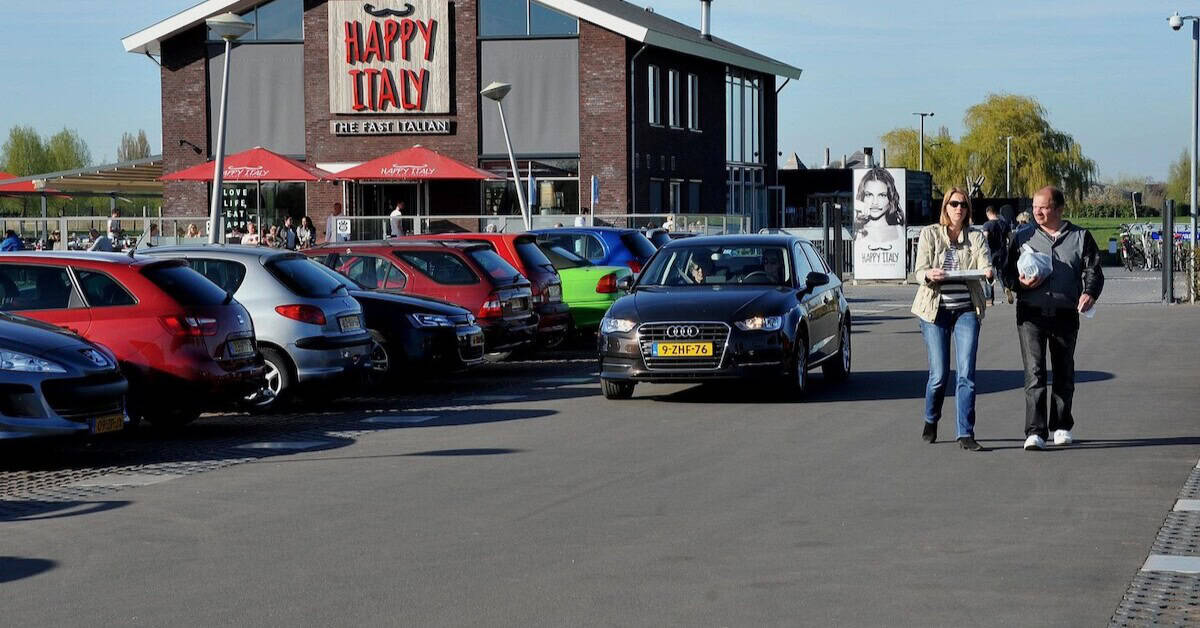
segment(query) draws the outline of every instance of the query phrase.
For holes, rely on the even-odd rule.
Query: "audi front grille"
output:
[[[729,324],[718,322],[670,322],[668,323],[645,323],[638,327],[640,351],[647,368],[651,370],[673,370],[677,371],[700,370],[714,370],[720,368],[728,343],[730,328]],[[652,347],[655,342],[710,342],[713,346],[713,355],[708,357],[664,357],[652,355]]]

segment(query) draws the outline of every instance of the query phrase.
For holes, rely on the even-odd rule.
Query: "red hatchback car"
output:
[[[134,419],[144,418],[159,425],[178,426],[194,420],[203,411],[223,407],[263,387],[264,371],[249,313],[226,292],[187,266],[185,261],[110,253],[44,253],[0,253],[0,309],[19,312],[24,316],[65,327],[89,340],[104,345],[114,353],[129,384],[128,413]]]
[[[404,236],[397,239],[406,240],[465,241],[486,243],[530,281],[534,309],[539,316],[538,333],[538,343],[541,347],[550,348],[560,345],[566,337],[570,320],[569,307],[562,299],[563,293],[561,278],[551,262],[537,245],[536,235],[526,233],[511,234],[466,232],[462,233],[446,233],[424,236]]]
[[[408,293],[437,298],[463,307],[475,313],[478,325],[483,329],[487,352],[508,352],[526,348],[534,343],[539,319],[533,309],[530,282],[486,244],[393,239],[384,241],[343,242],[320,245],[302,252],[365,286],[376,286],[378,290]]]

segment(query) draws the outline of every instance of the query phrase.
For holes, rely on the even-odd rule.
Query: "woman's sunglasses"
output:
[[[954,208],[967,207],[968,203],[965,201],[948,201],[947,205]]]

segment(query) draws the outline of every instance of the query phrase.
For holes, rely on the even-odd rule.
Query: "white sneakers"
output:
[[[1073,433],[1069,430],[1058,429],[1053,432],[1053,443],[1057,446],[1065,446],[1073,443]],[[1045,448],[1046,442],[1039,436],[1035,434],[1027,437],[1023,447],[1026,450],[1041,450]]]

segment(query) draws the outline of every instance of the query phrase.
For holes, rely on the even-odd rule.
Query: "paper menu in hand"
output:
[[[977,279],[981,280],[986,279],[986,271],[982,270],[951,270],[945,271],[946,279]]]

